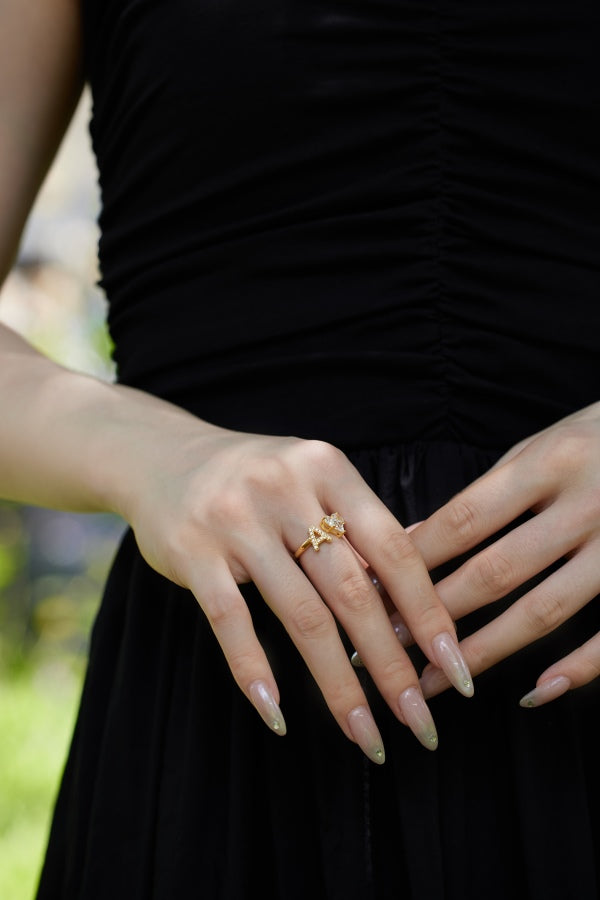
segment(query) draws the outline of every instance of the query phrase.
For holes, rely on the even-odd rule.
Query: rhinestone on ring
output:
[[[318,553],[321,544],[326,542],[328,543],[332,542],[333,537],[341,538],[345,533],[345,522],[338,512],[323,517],[319,526],[311,526],[308,530],[308,537],[293,554],[297,560],[307,548],[311,547]]]

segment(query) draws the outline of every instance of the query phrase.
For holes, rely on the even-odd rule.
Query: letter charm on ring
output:
[[[325,542],[331,543],[333,537],[341,538],[345,533],[345,521],[337,512],[330,515],[323,517],[319,526],[313,526],[309,527],[308,532],[309,536],[293,554],[297,560],[307,548],[311,547],[318,553],[321,544]]]

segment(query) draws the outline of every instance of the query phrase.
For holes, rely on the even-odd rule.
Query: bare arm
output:
[[[117,469],[100,463],[116,451],[120,422],[143,421],[148,410],[183,420],[191,417],[148,396],[109,385],[63,369],[43,357],[7,327],[0,325],[0,497],[73,510],[98,510],[120,508],[120,490],[101,475]],[[80,11],[79,0],[0,0],[0,265],[0,282],[7,276],[16,253],[27,216],[77,106],[82,91]]]
[[[0,0],[0,283],[8,273],[18,246],[22,230],[32,204],[69,123],[82,91],[80,21],[78,0]]]

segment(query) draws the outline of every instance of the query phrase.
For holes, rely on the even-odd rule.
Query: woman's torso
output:
[[[93,137],[103,194],[101,263],[120,380],[169,397],[211,421],[239,429],[316,436],[357,447],[425,438],[499,448],[598,398],[600,259],[600,8],[580,0],[545,4],[331,0],[263,0],[251,6],[232,0],[84,0],[87,72],[94,96]]]

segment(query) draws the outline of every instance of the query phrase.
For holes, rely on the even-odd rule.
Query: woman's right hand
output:
[[[194,592],[221,644],[236,681],[272,727],[284,733],[276,683],[237,585],[253,580],[298,647],[343,731],[379,763],[384,753],[363,692],[338,635],[335,619],[346,629],[388,704],[428,748],[438,742],[413,666],[397,640],[379,596],[352,547],[374,568],[428,659],[445,669],[466,694],[471,690],[455,644],[453,623],[436,595],[423,562],[412,541],[338,450],[318,442],[244,435],[216,429],[155,398],[62,370],[39,356],[6,329],[0,328],[0,416],[4,428],[0,445],[0,495],[18,501],[74,510],[116,510],[133,526],[142,553],[158,571]],[[9,270],[28,212],[79,98],[82,87],[80,9],[72,0],[34,4],[13,0],[3,5],[0,35],[0,84],[12,86],[0,96],[0,113],[10,124],[0,148],[0,281]],[[307,528],[337,510],[347,518],[348,537],[303,552],[298,565],[292,554],[307,537]]]
[[[455,686],[468,697],[473,691],[470,675],[458,648],[453,622],[435,592],[426,567],[411,539],[341,451],[324,442],[238,433],[207,425],[184,415],[185,424],[150,436],[136,451],[138,463],[124,509],[146,561],[160,573],[194,593],[218,640],[237,683],[275,733],[285,734],[285,723],[279,707],[279,693],[267,657],[254,631],[249,611],[238,585],[252,581],[297,646],[340,727],[376,764],[385,761],[382,741],[356,673],[347,656],[336,625],[336,619],[356,647],[375,684],[399,720],[408,725],[425,748],[435,749],[438,740],[433,720],[421,693],[417,672],[397,638],[379,594],[365,570],[364,561],[373,569],[428,660],[444,669]],[[325,516],[336,512],[344,516],[346,535],[307,548],[296,561],[294,553],[307,538],[309,526],[319,526]]]

